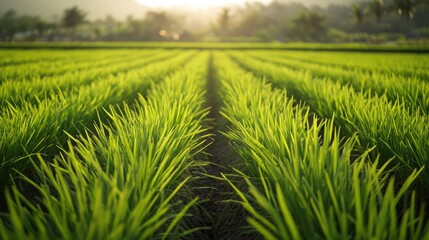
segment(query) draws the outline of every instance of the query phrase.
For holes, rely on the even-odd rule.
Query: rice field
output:
[[[418,50],[367,47],[337,48],[310,46],[306,49],[295,47],[285,48],[244,45],[240,47],[217,44],[213,47],[202,45],[197,48],[159,44],[148,47],[112,46],[92,47],[46,46],[32,48],[26,45],[0,49],[0,239],[429,239],[428,209],[429,186],[429,55]]]

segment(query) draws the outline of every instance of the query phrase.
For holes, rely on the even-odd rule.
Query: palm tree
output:
[[[363,21],[366,14],[366,8],[360,4],[358,3],[354,3],[352,7],[352,12],[353,10],[354,15],[356,18],[358,25],[361,25]]]
[[[1,40],[6,41],[12,41],[15,35],[15,34],[18,30],[18,25],[17,23],[19,18],[17,13],[16,11],[11,9],[6,12],[0,19],[0,36]]]
[[[414,16],[414,9],[418,1],[414,0],[394,0],[393,2],[397,10],[397,12],[400,16],[404,17],[407,21],[410,21]]]
[[[150,11],[147,13],[146,20],[157,26],[158,30],[166,29],[170,28],[174,21],[169,15],[167,12],[163,11]]]
[[[219,31],[221,35],[226,36],[229,30],[229,28],[231,17],[230,10],[227,8],[223,8],[221,14],[220,14],[218,19],[219,23]]]
[[[414,10],[418,2],[418,0],[394,0],[393,3],[396,9],[397,9],[397,13],[406,20],[406,25],[405,29],[406,33],[409,31],[409,27],[411,19],[414,17]]]
[[[325,25],[326,16],[319,13],[315,11],[311,11],[309,12],[302,12],[297,18],[293,19],[294,26],[291,30],[292,35],[293,34],[301,40],[305,40],[316,41],[321,40],[325,32],[325,28],[324,23]]]
[[[62,20],[64,27],[75,30],[76,27],[84,23],[85,23],[86,13],[85,13],[80,9],[78,7],[74,6],[64,11],[64,15],[62,19]]]
[[[166,11],[149,11],[146,15],[144,20],[145,30],[145,34],[146,34],[144,38],[157,41],[164,40],[168,32],[172,30],[177,26],[178,22],[177,18],[175,18]]]
[[[369,7],[371,12],[376,18],[376,19],[379,24],[384,13],[383,2],[383,0],[371,0],[369,3]]]

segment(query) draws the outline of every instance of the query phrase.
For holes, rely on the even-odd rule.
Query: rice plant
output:
[[[248,219],[249,224],[266,239],[421,239],[429,236],[429,226],[425,220],[424,208],[416,206],[415,193],[408,199],[406,194],[421,171],[417,168],[402,182],[399,191],[395,191],[396,180],[389,178],[388,163],[382,164],[376,159],[368,159],[368,150],[354,160],[352,153],[358,139],[356,135],[350,138],[342,139],[332,120],[322,120],[309,116],[308,108],[301,105],[294,105],[294,100],[287,97],[285,91],[273,90],[270,85],[241,70],[227,58],[218,56],[218,69],[222,69],[220,75],[224,105],[222,112],[230,123],[230,129],[225,134],[248,167],[247,173],[239,171],[248,185],[248,191],[237,188],[231,181],[231,185],[252,217]]]
[[[276,56],[281,56],[285,59],[293,60],[305,63],[314,63],[323,66],[333,66],[348,70],[358,69],[370,74],[383,74],[394,75],[407,78],[417,78],[424,81],[429,77],[426,67],[429,62],[429,58],[425,54],[413,53],[386,53],[382,54],[378,53],[347,52],[314,52],[308,51],[304,52],[300,51],[276,52],[272,51],[268,54]]]
[[[41,157],[33,162],[34,169],[39,177],[40,184],[22,175],[26,181],[32,184],[37,191],[35,201],[29,201],[27,196],[14,187],[7,194],[9,213],[0,220],[0,237],[7,239],[166,239],[185,237],[196,230],[184,225],[182,220],[187,214],[189,208],[197,203],[197,198],[191,198],[181,191],[190,179],[189,170],[198,166],[198,155],[205,149],[206,129],[202,123],[209,110],[203,108],[205,76],[207,69],[207,53],[196,57],[184,68],[152,88],[146,99],[140,95],[134,110],[125,105],[123,110],[113,107],[107,111],[112,123],[108,125],[99,122],[95,132],[87,132],[83,135],[68,141],[68,148],[63,150],[50,164]]]
[[[429,239],[428,211],[426,207],[429,187],[428,152],[429,146],[427,68],[428,56],[404,53],[399,51],[417,51],[419,47],[343,46],[303,44],[284,45],[201,43],[67,43],[31,45],[16,43],[5,50],[0,50],[0,239],[213,239],[225,237],[272,239]],[[346,50],[355,52],[304,51],[284,51],[290,48],[342,51]],[[357,51],[396,51],[396,53],[358,53]]]
[[[420,189],[427,189],[429,181],[429,170],[426,166],[429,154],[429,129],[427,125],[429,120],[427,115],[421,116],[418,112],[410,115],[403,102],[399,100],[391,104],[385,96],[373,96],[356,92],[353,88],[334,83],[328,80],[314,79],[309,73],[293,71],[287,68],[282,68],[270,63],[248,58],[237,57],[236,60],[246,69],[258,75],[267,77],[275,86],[287,89],[290,94],[303,101],[310,107],[311,111],[315,113],[320,117],[329,119],[335,116],[335,124],[343,129],[343,133],[350,137],[356,133],[359,135],[360,143],[364,148],[370,148],[376,145],[376,153],[380,154],[380,160],[383,164],[393,157],[390,167],[397,167],[393,174],[403,181],[415,169],[424,168],[416,182]],[[419,191],[420,196],[425,199],[426,191]]]
[[[126,57],[122,56],[117,60],[113,60],[109,59],[109,65],[97,65],[98,61],[94,62],[90,69],[78,71],[69,65],[69,70],[66,74],[60,75],[56,75],[49,77],[32,76],[32,78],[24,81],[18,81],[15,79],[4,81],[1,86],[0,91],[0,113],[9,103],[18,108],[26,102],[31,102],[33,105],[47,97],[58,92],[64,93],[71,91],[77,91],[81,88],[97,81],[105,81],[106,78],[120,75],[146,67],[146,65],[170,58],[178,52],[171,51],[162,53],[150,52],[140,53]]]
[[[306,72],[311,76],[317,79],[328,79],[346,86],[352,86],[356,91],[370,94],[374,93],[380,96],[385,95],[393,103],[399,100],[403,101],[404,105],[408,108],[410,113],[420,112],[424,115],[429,114],[429,83],[414,76],[410,77],[403,77],[392,68],[393,73],[391,72],[386,73],[374,72],[369,73],[357,67],[350,70],[345,70],[340,67],[328,65],[324,65],[319,63],[308,63],[298,62],[285,58],[285,56],[278,57],[266,54],[251,54],[259,59],[279,64],[283,67],[290,68],[297,72],[302,71]]]
[[[67,132],[73,136],[77,134],[95,122],[100,114],[104,115],[102,109],[107,108],[111,105],[120,104],[124,102],[131,103],[136,99],[139,93],[145,94],[152,82],[156,82],[173,72],[196,52],[187,52],[161,64],[156,64],[149,67],[129,72],[121,76],[113,76],[102,81],[98,81],[88,86],[84,86],[73,92],[55,95],[45,99],[35,106],[30,103],[26,103],[20,108],[16,108],[11,105],[0,117],[0,128],[1,136],[0,151],[1,155],[0,176],[0,191],[10,184],[11,176],[16,176],[16,171],[23,171],[30,168],[28,158],[38,153],[42,154],[49,158],[58,153],[58,146],[66,145],[68,137]]]

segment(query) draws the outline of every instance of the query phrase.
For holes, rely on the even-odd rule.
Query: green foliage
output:
[[[342,38],[340,42],[356,42],[389,43],[393,41],[400,44],[402,38],[410,39],[421,38],[428,40],[427,36],[418,33],[418,29],[427,28],[429,24],[427,16],[429,13],[428,0],[391,0],[387,1],[377,0],[352,1],[347,3],[337,0],[336,3],[330,3],[313,1],[314,6],[310,6],[304,2],[274,1],[263,3],[257,1],[235,6],[224,6],[207,10],[208,14],[183,8],[178,11],[148,9],[144,15],[129,15],[125,18],[120,14],[123,20],[115,19],[112,15],[108,15],[104,18],[86,13],[76,5],[59,12],[46,12],[44,16],[31,16],[21,15],[13,10],[8,10],[0,19],[0,40],[5,42],[26,41],[163,41],[217,41],[230,42],[239,39],[250,41],[270,42],[275,41],[287,42],[296,41],[304,41],[339,42],[339,38],[329,38],[325,33],[336,29],[350,36]],[[61,15],[61,19],[55,20],[42,19],[47,16]],[[29,8],[16,3],[8,6],[15,5],[18,9]],[[402,24],[398,14],[407,21]],[[390,36],[386,38],[378,38],[379,34]],[[125,8],[132,6],[125,4]]]
[[[308,11],[310,12],[305,12],[301,13],[298,17],[293,20],[293,27],[291,30],[292,35],[302,40],[313,41],[319,41],[323,39],[326,29],[324,23],[327,17],[318,12]]]
[[[0,50],[0,217],[0,239],[170,239],[209,238],[208,234],[223,236],[225,227],[237,220],[240,227],[247,218],[248,226],[233,229],[243,237],[250,233],[265,239],[427,239],[429,235],[428,217],[426,208],[429,179],[428,160],[429,119],[428,58],[425,54],[351,52],[356,50],[375,51],[389,51],[393,48],[362,45],[346,45],[295,44],[285,45],[200,43],[197,47],[191,44],[146,43],[76,44],[64,43],[53,46],[57,50]],[[215,164],[224,164],[220,158],[230,159],[237,169],[226,166],[213,166],[201,160],[210,160],[211,155]],[[224,134],[216,137],[214,147],[206,148],[214,134]],[[230,174],[207,176],[212,172],[218,174],[220,168]],[[62,48],[83,48],[61,52]],[[296,51],[275,51],[291,47]],[[127,49],[101,50],[109,47]],[[216,201],[225,199],[228,205]]]
[[[126,103],[131,103],[137,98],[138,94],[145,94],[151,83],[158,81],[185,63],[196,52],[192,51],[180,54],[162,64],[153,64],[143,68],[130,71],[122,75],[106,77],[103,81],[96,81],[88,85],[78,86],[73,91],[65,92],[58,90],[36,104],[25,102],[18,108],[11,104],[3,110],[0,119],[1,142],[0,147],[1,158],[0,191],[3,191],[4,187],[9,185],[11,178],[16,175],[16,171],[26,171],[30,166],[29,158],[37,154],[43,154],[50,158],[58,152],[58,146],[66,146],[68,138],[67,132],[73,136],[91,126],[101,114],[101,118],[104,119],[103,108],[107,108],[111,105]]]
[[[414,0],[394,0],[393,3],[397,10],[398,15],[402,16],[403,17],[409,21],[410,20],[414,17],[414,13],[416,5],[417,5],[418,1]]]
[[[154,62],[165,60],[178,53],[174,51],[157,54],[157,50],[147,52],[143,52],[133,53],[126,50],[120,54],[110,55],[101,54],[95,58],[82,61],[78,64],[74,64],[63,59],[57,59],[54,64],[51,59],[45,61],[47,66],[41,63],[35,64],[32,62],[28,64],[12,64],[5,67],[2,76],[5,79],[0,90],[0,109],[5,107],[9,103],[18,108],[27,101],[34,105],[53,94],[72,92],[89,85],[113,76],[120,78],[130,72],[138,70]],[[82,55],[88,55],[88,52],[83,52]],[[74,68],[74,72],[69,70]],[[123,61],[126,57],[127,61]]]
[[[62,20],[64,27],[69,28],[75,29],[78,26],[84,23],[85,23],[85,21],[86,13],[85,13],[80,9],[76,6],[74,6],[72,7],[64,10],[64,15],[62,19]]]
[[[403,180],[412,172],[425,166],[428,160],[429,138],[429,129],[427,128],[428,116],[419,114],[419,110],[414,110],[415,114],[410,114],[409,109],[404,108],[404,100],[399,99],[393,103],[389,102],[385,96],[372,96],[371,94],[357,93],[353,88],[333,82],[329,79],[321,79],[313,78],[309,72],[295,70],[273,64],[268,62],[244,57],[240,54],[234,53],[235,58],[242,66],[258,75],[267,77],[275,86],[287,89],[289,93],[309,105],[312,112],[317,113],[320,117],[329,119],[335,116],[335,121],[349,136],[359,133],[360,144],[364,147],[371,147],[376,146],[377,153],[381,155],[381,163],[389,162],[390,158],[395,157],[394,161],[388,166],[393,167],[399,164],[399,168],[395,172],[399,179]],[[429,170],[425,167],[418,181],[419,188],[426,189],[429,182]],[[425,198],[426,192],[421,190],[419,196]]]
[[[361,4],[357,3],[356,3],[352,5],[352,10],[357,22],[359,25],[362,24],[367,13],[367,10],[365,6],[361,6]]]
[[[202,126],[203,120],[209,109],[203,109],[205,78],[207,70],[208,53],[197,56],[187,65],[160,83],[152,88],[146,98],[139,96],[135,106],[131,108],[125,105],[122,110],[112,107],[107,110],[111,124],[107,125],[101,122],[97,126],[95,132],[87,132],[83,135],[68,141],[68,147],[49,164],[41,156],[33,162],[33,167],[39,178],[40,183],[22,175],[37,191],[37,199],[33,202],[28,201],[26,195],[14,187],[7,194],[9,213],[6,220],[0,220],[0,231],[5,239],[43,239],[62,238],[85,239],[167,239],[183,237],[190,229],[182,224],[181,220],[198,200],[191,198],[182,191],[183,187],[190,179],[189,170],[198,166],[194,160],[204,148],[205,133],[207,129]]]
[[[375,16],[378,23],[380,22],[383,15],[384,15],[384,10],[385,12],[383,5],[383,1],[381,0],[373,0],[369,2],[369,8],[372,14]]]
[[[310,116],[307,107],[300,105],[294,106],[294,99],[288,99],[284,91],[273,90],[269,85],[242,70],[224,56],[216,56],[222,86],[221,90],[224,107],[222,113],[230,123],[230,130],[225,134],[248,167],[249,175],[242,175],[249,187],[249,192],[239,189],[230,183],[242,201],[243,207],[247,209],[251,215],[247,222],[266,239],[421,239],[429,230],[423,214],[424,209],[417,207],[413,192],[399,218],[398,207],[403,206],[401,202],[421,170],[415,170],[402,182],[399,190],[395,189],[397,183],[389,178],[388,162],[381,165],[376,158],[372,164],[366,151],[356,159],[352,154],[358,140],[356,136],[341,140],[339,131],[335,128],[332,120],[321,120]]]
[[[38,16],[20,16],[16,11],[12,10],[7,10],[4,14],[0,19],[0,41],[10,42],[15,40],[15,35],[19,32],[24,32],[32,30],[29,34],[29,39],[32,40],[36,38],[44,35],[46,30],[52,26],[49,23]]]
[[[343,65],[338,65],[332,64],[328,59],[318,58],[322,61],[305,61],[310,57],[305,57],[306,54],[302,54],[300,58],[307,59],[303,61],[297,61],[282,53],[269,55],[264,53],[260,54],[250,54],[262,60],[272,62],[299,72],[303,71],[317,79],[322,79],[326,78],[344,85],[351,86],[358,92],[370,94],[374,93],[380,96],[386,95],[390,102],[403,101],[404,106],[409,109],[410,114],[419,111],[425,114],[429,114],[429,86],[425,79],[428,73],[424,68],[417,68],[418,64],[404,67],[398,64],[398,67],[389,65],[398,61],[402,61],[403,55],[399,59],[394,56],[389,56],[382,58],[383,62],[374,61],[374,59],[369,59],[366,63],[367,67],[358,67],[356,66],[345,69]],[[427,59],[425,57],[413,56],[415,61]],[[369,64],[372,66],[379,65],[371,68]]]
[[[230,32],[231,13],[230,9],[225,7],[225,8],[222,9],[221,12],[218,17],[218,24],[216,27],[217,34],[222,37],[227,36]]]

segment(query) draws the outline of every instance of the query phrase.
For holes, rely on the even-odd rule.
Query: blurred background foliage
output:
[[[267,4],[256,2],[251,2],[238,6],[227,6],[211,9],[210,13],[203,17],[194,11],[169,9],[147,10],[138,17],[130,14],[126,18],[120,19],[110,15],[100,18],[93,18],[90,13],[77,6],[67,8],[52,19],[48,19],[41,16],[31,16],[20,13],[12,9],[5,11],[0,18],[0,39],[5,42],[18,41],[204,41],[227,42],[352,42],[373,43],[420,42],[427,43],[429,38],[429,0],[365,0],[340,4],[310,5],[294,2],[274,1]]]

